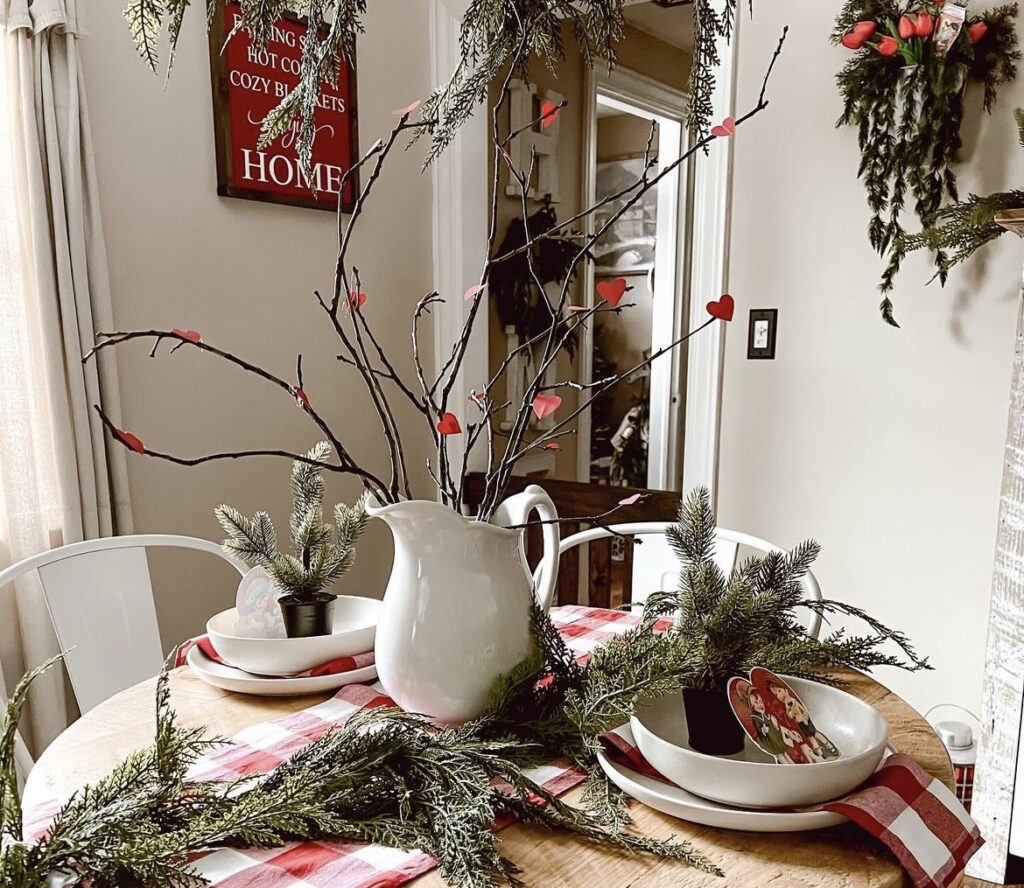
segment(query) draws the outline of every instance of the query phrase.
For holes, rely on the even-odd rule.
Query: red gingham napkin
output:
[[[947,888],[964,869],[967,862],[984,842],[976,824],[952,792],[938,780],[929,775],[909,755],[893,754],[865,784],[846,797],[808,809],[829,811],[843,815],[881,841],[894,853],[916,888]],[[618,763],[648,777],[666,783],[671,783],[651,766],[634,746],[617,731],[602,737],[607,755]]]
[[[374,664],[375,659],[373,650],[365,653],[347,657],[337,658],[302,672],[287,676],[293,678],[304,678],[338,674],[358,670]],[[232,664],[226,662],[218,654],[208,636],[204,635],[184,641],[175,652],[175,668],[186,665],[188,652],[194,647],[198,647],[206,657],[216,663],[231,666]]]

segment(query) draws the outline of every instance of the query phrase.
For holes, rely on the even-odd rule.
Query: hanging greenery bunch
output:
[[[624,796],[607,781],[596,760],[602,734],[626,722],[637,705],[680,688],[704,688],[756,665],[829,682],[834,667],[870,668],[881,664],[927,669],[905,638],[847,604],[804,601],[799,582],[818,552],[815,542],[743,563],[726,579],[712,561],[715,523],[707,490],[697,490],[686,502],[670,538],[683,563],[680,591],[651,596],[639,625],[595,650],[586,664],[578,662],[546,613],[535,607],[532,622],[538,652],[495,685],[487,715],[458,727],[440,727],[420,716],[387,709],[366,709],[300,750],[265,778],[228,784],[186,781],[187,770],[214,744],[200,729],[185,729],[176,724],[166,673],[157,682],[155,744],[130,756],[97,784],[79,791],[60,811],[45,838],[25,843],[14,764],[14,734],[30,682],[54,661],[27,675],[11,695],[0,729],[0,883],[6,888],[45,888],[50,872],[66,872],[73,883],[108,888],[129,884],[178,888],[202,884],[190,866],[191,855],[222,847],[274,848],[292,840],[325,839],[377,842],[401,849],[422,849],[437,858],[443,878],[459,888],[517,884],[515,865],[502,856],[494,822],[507,815],[631,853],[644,852],[685,862],[713,875],[721,872],[685,842],[655,840],[631,834]],[[560,801],[522,772],[562,755],[588,773],[583,807],[573,808]],[[865,618],[873,634],[847,638],[840,630],[819,641],[809,638],[792,613],[799,605]],[[900,646],[909,663],[880,650],[889,640]],[[655,631],[662,617],[678,610],[680,615],[666,631]]]
[[[565,54],[565,22],[589,67],[599,60],[614,66],[616,43],[623,37],[623,0],[472,0],[463,16],[459,40],[461,60],[448,80],[424,102],[420,113],[431,142],[426,163],[439,156],[511,62],[525,76],[528,57],[542,58],[552,71]],[[267,146],[297,122],[299,126],[297,145],[301,161],[310,169],[316,102],[325,81],[335,85],[341,59],[353,60],[357,37],[362,33],[367,0],[240,0],[242,28],[258,48],[267,42],[273,25],[287,9],[305,17],[310,26],[302,47],[299,83],[263,121],[260,148]],[[704,138],[710,130],[715,84],[714,67],[720,63],[719,41],[731,41],[738,0],[693,0],[695,51],[690,80],[688,118],[693,133]],[[157,73],[164,36],[168,45],[167,73],[169,77],[189,0],[126,0],[124,15],[138,53],[150,70]],[[206,13],[211,22],[218,0],[207,0]]]
[[[966,84],[972,81],[984,86],[984,106],[990,112],[1000,85],[1014,79],[1020,55],[1015,27],[1017,3],[1004,5],[960,23],[953,21],[931,0],[848,0],[836,21],[832,40],[855,53],[836,77],[845,108],[837,124],[856,126],[862,159],[858,173],[866,188],[871,215],[869,241],[887,263],[879,286],[883,296],[880,308],[885,321],[897,327],[890,294],[905,254],[901,216],[908,203],[924,226],[932,226],[945,199],[958,199],[954,163],[959,159]],[[936,266],[941,268],[943,256],[936,255]]]
[[[938,258],[936,275],[942,285],[946,283],[950,270],[973,255],[976,251],[1005,233],[1006,229],[994,220],[999,212],[1024,207],[1024,190],[1015,189],[984,196],[970,195],[967,199],[944,206],[936,215],[932,225],[917,233],[902,235],[900,248],[907,253],[922,249],[932,250]],[[1024,109],[1017,109],[1015,114],[1019,131],[1020,144],[1024,148]]]

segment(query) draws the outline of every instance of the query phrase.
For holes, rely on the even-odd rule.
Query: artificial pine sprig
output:
[[[215,514],[228,536],[222,545],[226,552],[254,565],[262,566],[268,571],[278,588],[304,602],[311,601],[350,569],[355,559],[356,544],[368,522],[365,492],[354,505],[335,504],[333,525],[324,519],[323,502],[325,492],[324,469],[332,455],[332,447],[324,440],[309,450],[304,461],[296,460],[293,464],[291,479],[293,506],[289,526],[295,555],[278,551],[276,531],[268,514],[262,510],[249,519],[228,504],[217,507]]]

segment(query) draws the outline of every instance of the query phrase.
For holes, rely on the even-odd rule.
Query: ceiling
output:
[[[635,28],[656,37],[664,42],[682,49],[693,50],[692,6],[687,5],[665,8],[650,2],[628,4],[624,9],[625,20]]]

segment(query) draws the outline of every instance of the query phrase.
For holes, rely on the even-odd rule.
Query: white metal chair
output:
[[[604,528],[594,528],[577,533],[563,539],[560,544],[560,554],[590,542],[618,535],[630,537],[644,537],[642,545],[635,549],[632,561],[632,604],[641,604],[651,592],[676,587],[680,572],[680,563],[665,534],[674,522],[639,522],[614,525]],[[716,528],[716,548],[714,560],[727,577],[736,565],[741,546],[760,553],[785,552],[780,547],[756,537],[722,528]],[[802,581],[807,598],[821,600],[822,594],[813,573],[807,572]],[[807,608],[806,630],[815,639],[820,632],[821,617],[818,612]]]
[[[215,555],[232,565],[242,575],[249,569],[244,563],[225,554],[215,542],[176,535],[133,535],[85,541],[43,552],[0,571],[0,589],[33,570],[39,578],[60,648],[66,652],[64,660],[79,709],[83,714],[112,695],[161,671],[163,659],[146,548],[164,547],[196,550]]]

